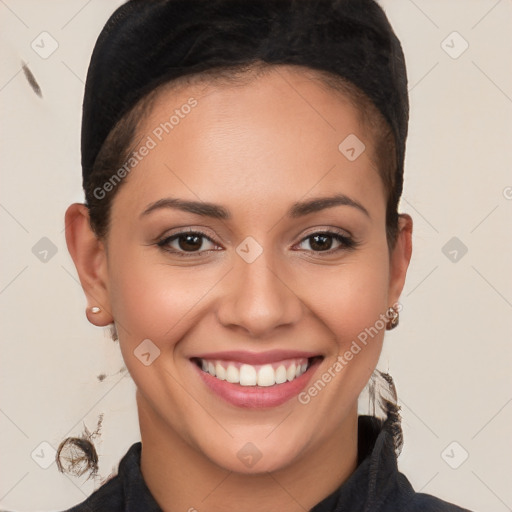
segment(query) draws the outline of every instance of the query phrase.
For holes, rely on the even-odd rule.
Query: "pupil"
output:
[[[191,251],[195,250],[200,249],[202,243],[201,236],[190,234],[188,235],[184,235],[179,237],[179,242],[180,248],[187,251]],[[183,244],[182,241],[186,241]]]
[[[332,240],[330,235],[315,235],[312,237],[313,241],[312,243],[310,242],[311,247],[315,250],[329,250],[332,244]],[[328,238],[331,243],[327,243],[327,247],[325,247],[325,243]],[[320,239],[320,243],[318,242]],[[321,244],[323,243],[324,245]]]

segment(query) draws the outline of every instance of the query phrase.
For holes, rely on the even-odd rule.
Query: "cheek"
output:
[[[177,269],[165,264],[154,263],[143,253],[139,256],[126,254],[117,256],[113,255],[110,274],[110,294],[112,313],[116,321],[121,341],[133,345],[149,338],[164,351],[163,338],[168,343],[173,340],[178,340],[193,319],[195,311],[206,291],[213,286],[208,283],[214,279],[191,269]],[[173,345],[164,347],[170,349]]]
[[[325,413],[333,414],[329,404],[332,400],[340,406],[337,414],[342,415],[344,410],[343,404],[347,407],[355,400],[368,381],[378,362],[382,347],[386,324],[384,315],[387,309],[389,267],[388,250],[376,246],[372,249],[346,259],[346,264],[340,266],[328,274],[317,275],[314,287],[310,286],[311,291],[308,296],[308,304],[316,318],[320,319],[327,330],[326,335],[330,337],[332,350],[325,362],[323,377],[334,384],[329,385],[325,401],[319,401],[315,407],[325,407]],[[317,392],[312,388],[312,396]],[[326,399],[329,394],[331,399]]]
[[[339,344],[344,344],[351,339],[356,338],[360,332],[369,327],[374,325],[387,308],[389,269],[387,255],[380,251],[376,251],[369,257],[360,257],[356,256],[352,259],[347,259],[346,264],[340,266],[330,272],[317,272],[313,282],[307,277],[302,278],[302,286],[310,291],[307,294],[303,293],[303,297],[307,297],[307,304],[316,316],[322,319],[335,336]]]

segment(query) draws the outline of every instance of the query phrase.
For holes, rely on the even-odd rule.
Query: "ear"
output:
[[[109,300],[108,285],[108,276],[106,250],[104,243],[97,238],[90,225],[88,208],[84,204],[74,203],[68,207],[65,216],[65,230],[67,247],[76,267],[80,281],[88,302],[86,313],[88,320],[93,324],[99,326],[106,326],[113,322]],[[92,313],[90,308],[95,306],[101,308],[100,312]]]
[[[409,214],[399,214],[399,231],[395,246],[390,255],[390,275],[388,295],[390,305],[394,304],[398,301],[404,286],[407,271],[410,261],[412,253],[412,235],[413,221]]]

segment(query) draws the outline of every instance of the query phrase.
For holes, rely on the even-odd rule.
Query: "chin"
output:
[[[255,445],[242,447],[234,456],[230,455],[226,456],[211,458],[212,462],[226,470],[232,472],[247,475],[260,475],[280,471],[294,462],[294,454],[282,454],[278,453],[266,454],[255,447]]]

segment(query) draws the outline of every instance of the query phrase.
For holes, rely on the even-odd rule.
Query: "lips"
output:
[[[211,353],[195,356],[190,359],[196,368],[202,380],[210,390],[235,406],[256,408],[277,406],[285,402],[300,392],[311,378],[313,371],[320,363],[324,356],[307,352],[274,350],[269,352],[257,353],[237,351]]]

